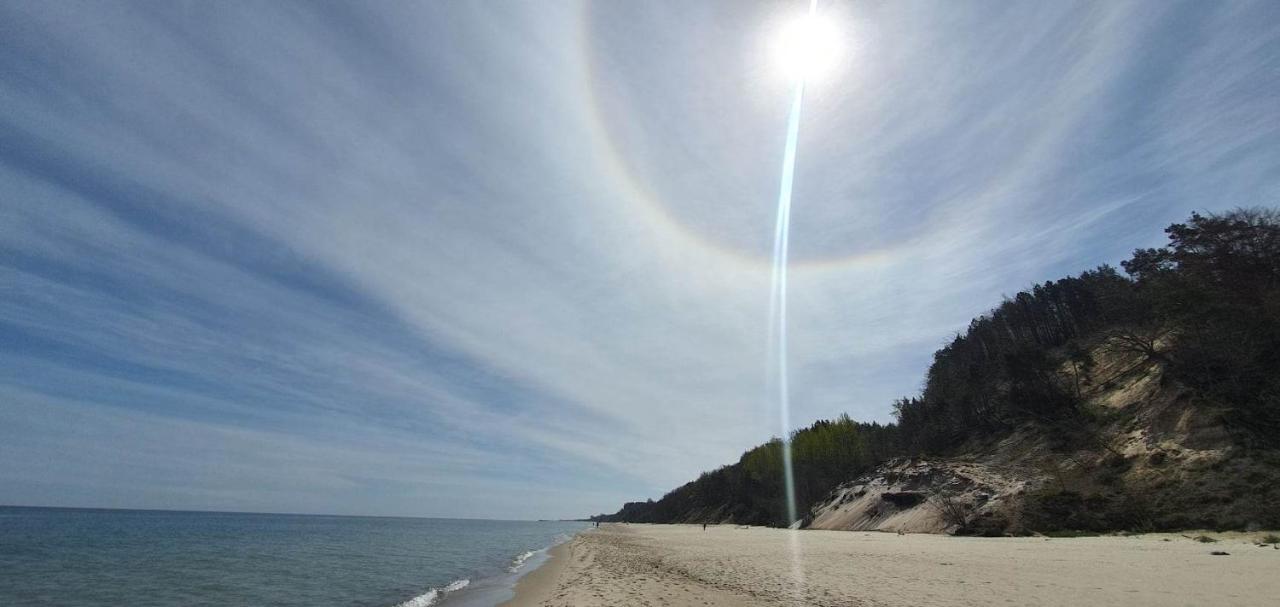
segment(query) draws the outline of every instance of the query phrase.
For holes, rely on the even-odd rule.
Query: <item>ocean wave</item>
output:
[[[397,607],[427,607],[432,605],[444,595],[459,590],[469,585],[470,581],[466,579],[462,579],[454,581],[443,587],[429,589],[426,593],[412,598],[398,605]]]
[[[513,559],[511,564],[508,569],[509,572],[514,573],[519,570],[528,559],[537,553],[537,551],[526,551]]]

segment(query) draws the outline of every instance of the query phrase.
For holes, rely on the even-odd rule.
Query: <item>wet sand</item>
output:
[[[804,605],[842,606],[987,605],[1274,605],[1280,594],[1280,550],[1254,545],[1259,534],[1224,535],[1217,543],[1200,543],[1178,534],[1068,538],[964,538],[935,535],[768,529],[713,526],[704,532],[699,525],[616,525],[593,529],[552,550],[552,558],[520,581],[509,607],[625,605],[657,606]]]

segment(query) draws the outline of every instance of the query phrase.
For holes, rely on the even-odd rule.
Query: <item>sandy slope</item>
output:
[[[774,529],[721,527],[625,525],[617,524],[584,533],[557,549],[548,563],[522,580],[510,606],[668,605],[673,606],[738,605],[1160,605],[1274,605],[1280,594],[1280,550],[1256,546],[1243,536],[1227,537],[1207,545],[1176,535],[1058,539],[1032,538],[963,538],[944,536],[806,530],[793,535],[803,556],[798,560],[805,581],[795,582],[790,532]],[[1211,556],[1214,550],[1230,552],[1227,556]]]

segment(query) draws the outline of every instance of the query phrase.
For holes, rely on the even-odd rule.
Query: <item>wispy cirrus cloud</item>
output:
[[[621,500],[654,495],[776,433],[776,415],[764,395],[768,260],[786,93],[760,52],[782,8],[772,4],[390,4],[375,9],[308,3],[186,5],[61,3],[0,6],[0,421],[0,502],[502,517],[557,517],[614,509]],[[839,413],[887,421],[890,398],[915,391],[933,349],[975,315],[1026,284],[1119,259],[1192,210],[1274,202],[1279,181],[1280,17],[1272,4],[1174,5],[1156,2],[989,6],[900,3],[831,5],[851,37],[843,74],[812,89],[802,136],[794,222],[793,318],[796,422]]]

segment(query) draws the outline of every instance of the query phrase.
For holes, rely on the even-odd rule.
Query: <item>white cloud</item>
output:
[[[519,501],[495,505],[493,496],[532,495],[540,518],[613,509],[622,499],[649,497],[725,462],[777,430],[765,387],[768,263],[785,93],[750,66],[770,12],[702,5],[530,5],[405,5],[396,15],[330,14],[316,7],[78,8],[50,5],[5,8],[3,130],[10,145],[0,177],[3,245],[20,255],[4,267],[0,320],[16,334],[1,412],[48,441],[12,442],[0,475],[22,482],[29,499],[88,501],[98,494],[118,505],[194,507],[201,499],[227,507],[521,516]],[[814,90],[806,108],[795,216],[792,324],[797,424],[849,410],[857,418],[886,420],[891,397],[914,392],[933,348],[1006,292],[1119,257],[1195,207],[1232,206],[1250,192],[1277,192],[1274,47],[1277,31],[1255,16],[1266,4],[1223,7],[1202,24],[1161,3],[1114,3],[993,9],[906,2],[846,7],[843,17],[858,37],[843,81]],[[1190,21],[1205,44],[1183,54],[1168,50]],[[1156,71],[1169,74],[1157,89],[1145,90],[1133,78]],[[170,477],[154,484],[128,471],[150,467]],[[1239,184],[1225,199],[1211,197],[1227,181]],[[1205,198],[1172,197],[1171,183]],[[35,460],[48,463],[45,477],[27,471]],[[75,434],[97,424],[104,435]]]

